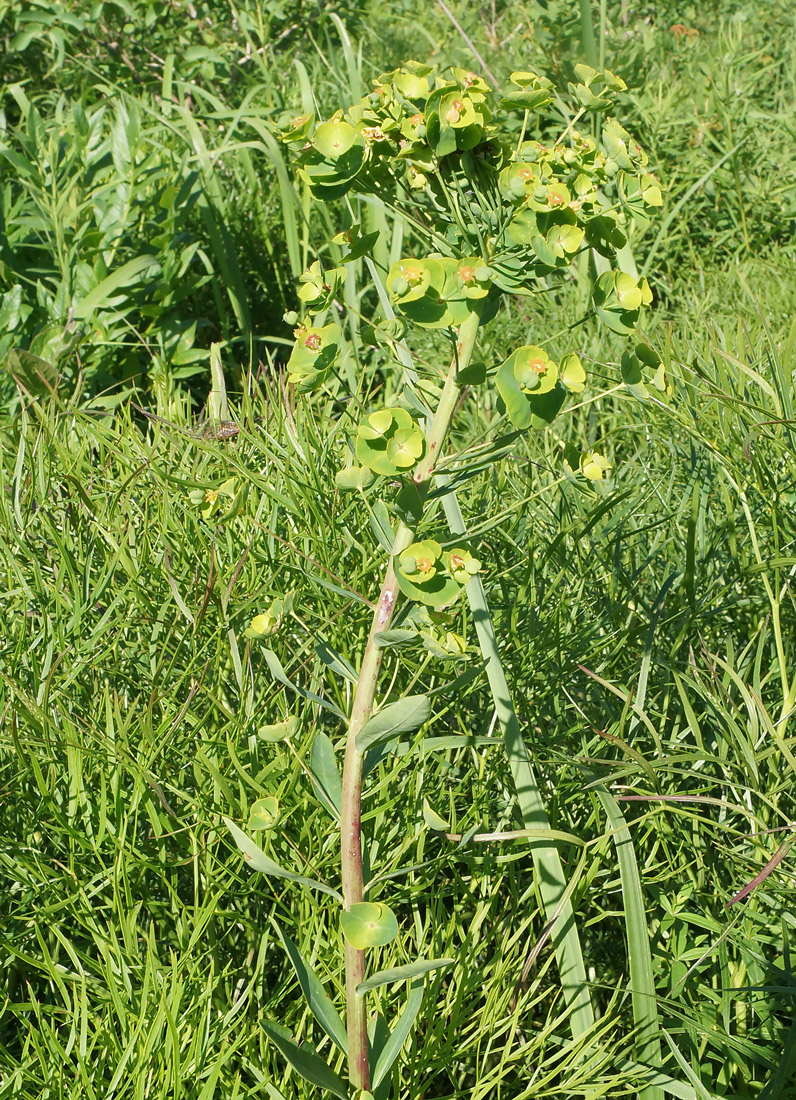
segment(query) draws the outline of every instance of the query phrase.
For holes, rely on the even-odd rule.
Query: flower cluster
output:
[[[443,607],[453,602],[467,583],[481,570],[481,563],[465,546],[456,546],[446,550],[432,538],[411,543],[397,558],[395,564],[399,588],[409,598],[432,607]]]
[[[565,268],[582,248],[591,246],[610,258],[624,243],[627,218],[646,218],[645,208],[662,204],[660,184],[646,169],[647,155],[613,117],[605,120],[598,143],[571,123],[552,144],[520,136],[512,114],[543,111],[552,101],[550,82],[532,72],[514,72],[511,77],[515,90],[498,100],[477,74],[454,68],[444,75],[415,61],[377,77],[372,92],[352,107],[320,122],[304,116],[286,121],[280,136],[295,150],[300,173],[318,198],[336,198],[353,189],[377,194],[387,202],[423,212],[433,256],[424,261],[402,260],[390,273],[388,285],[406,315],[422,324],[444,323],[429,312],[428,300],[432,289],[454,315],[443,322],[457,324],[465,307],[449,306],[498,292],[533,289],[537,280]],[[579,64],[570,90],[582,114],[607,111],[624,84],[619,78]],[[526,120],[520,134],[530,132]]]

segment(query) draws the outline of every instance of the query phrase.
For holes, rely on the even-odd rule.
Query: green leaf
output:
[[[558,262],[558,256],[546,239],[537,233],[532,238],[530,242],[535,254],[542,263],[548,267],[555,268]],[[510,226],[510,234],[512,235]]]
[[[0,331],[7,333],[12,331],[16,328],[22,313],[22,284],[16,284],[0,298]]]
[[[356,456],[362,465],[383,476],[393,476],[413,466],[422,455],[425,448],[425,438],[422,430],[405,408],[378,410],[365,418],[358,428],[355,446]]]
[[[597,787],[595,792],[605,811],[617,853],[624,908],[624,927],[627,934],[630,988],[635,1028],[634,1045],[637,1059],[644,1064],[656,1067],[661,1066],[660,1026],[648,928],[640,875],[631,835],[626,822],[614,798],[605,788]],[[648,1085],[639,1092],[640,1100],[662,1100],[662,1091],[658,1086]]]
[[[319,640],[316,644],[316,652],[318,656],[325,665],[338,675],[354,684],[358,683],[358,674],[351,664],[328,643],[324,638],[319,636]]]
[[[310,1044],[305,1043],[299,1046],[295,1043],[287,1029],[271,1021],[262,1020],[261,1025],[266,1034],[283,1056],[302,1077],[313,1085],[327,1090],[342,1100],[347,1100],[348,1094],[347,1086],[343,1082],[325,1063]]]
[[[360,258],[371,251],[380,235],[379,229],[362,235],[360,225],[353,225],[351,229],[338,236],[344,238],[339,242],[348,244],[348,251],[341,257],[340,262],[344,264]]]
[[[531,416],[531,428],[541,429],[549,425],[555,418],[565,402],[567,391],[561,384],[554,389],[539,396],[532,396],[529,400]]]
[[[623,353],[621,360],[621,369],[623,381],[629,392],[638,400],[645,402],[649,400],[649,393],[643,379],[643,363],[634,351],[628,350]]]
[[[5,368],[19,384],[23,386],[31,395],[38,396],[53,393],[57,386],[58,376],[57,368],[51,363],[25,350],[16,348],[8,351],[4,364]]]
[[[297,717],[293,716],[288,716],[284,721],[277,723],[264,725],[258,728],[257,735],[260,739],[269,742],[277,742],[288,739],[294,735],[299,725],[299,721]]]
[[[380,648],[402,645],[415,642],[419,640],[419,635],[417,630],[397,628],[392,630],[377,633],[374,637],[375,645]]]
[[[564,386],[571,392],[582,392],[585,387],[586,374],[579,356],[575,353],[570,353],[562,357],[559,364],[560,379]]]
[[[372,1087],[377,1088],[388,1072],[399,1053],[410,1031],[421,1005],[424,991],[424,984],[422,979],[415,979],[411,985],[406,1007],[379,1056],[373,1071]]]
[[[342,792],[342,786],[341,779],[332,742],[323,731],[318,731],[314,739],[312,747],[310,769],[313,778],[317,784],[318,794],[333,814],[339,818],[341,810]]]
[[[441,958],[429,960],[420,959],[412,963],[374,973],[357,987],[357,993],[362,994],[380,986],[400,981],[412,979],[422,974],[453,965],[456,960],[452,958]]]
[[[443,832],[447,831],[450,827],[450,823],[444,819],[433,809],[424,797],[423,804],[423,817],[427,826],[434,831]]]
[[[457,372],[455,381],[458,386],[466,386],[479,385],[486,381],[486,367],[484,363],[480,362],[476,362],[470,364],[463,369]]]
[[[277,656],[271,649],[263,648],[261,652],[272,675],[278,682],[289,688],[301,697],[322,707],[329,710],[345,722],[347,716],[335,705],[327,700],[292,683],[286,674]]]
[[[87,318],[94,310],[101,308],[107,308],[112,305],[111,298],[119,290],[137,282],[145,270],[160,266],[154,256],[139,256],[123,265],[104,279],[96,286],[79,302],[75,306],[72,314],[75,319]]]
[[[268,1095],[271,1100],[287,1100],[283,1093],[272,1084],[270,1082],[266,1082],[264,1086]]]
[[[249,838],[237,825],[225,816],[224,821],[249,866],[254,870],[269,876],[283,879],[297,883],[330,895],[342,902],[342,897],[338,891],[327,885],[316,880],[294,873],[283,868],[267,856],[254,841]]]
[[[362,466],[351,466],[338,471],[335,476],[335,485],[342,492],[363,490],[369,487],[375,479],[374,471]]]
[[[392,941],[398,935],[398,923],[392,910],[385,903],[359,902],[341,911],[341,925],[345,938],[350,945],[358,950],[382,946]]]
[[[274,924],[295,971],[304,996],[313,1014],[326,1033],[346,1056],[348,1051],[346,1029],[323,986],[312,968],[306,961],[296,945],[274,920]]]
[[[356,738],[357,749],[362,753],[373,746],[419,729],[429,718],[431,710],[430,699],[425,695],[414,695],[406,697],[384,707],[363,726]]]
[[[500,106],[505,109],[513,110],[535,110],[550,103],[552,97],[546,88],[533,89],[529,88],[511,92],[500,100]]]
[[[400,518],[410,527],[416,527],[423,515],[424,503],[413,480],[406,479],[398,494],[395,505],[395,509]]]

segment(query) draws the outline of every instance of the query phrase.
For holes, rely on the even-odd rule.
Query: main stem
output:
[[[347,908],[364,900],[361,833],[362,755],[357,747],[356,738],[371,715],[384,651],[376,645],[376,635],[389,628],[399,592],[393,560],[414,541],[416,528],[402,521],[396,530],[391,556],[375,610],[361,665],[347,733],[342,782],[341,825],[341,863],[343,904]],[[468,365],[473,351],[480,320],[480,311],[475,309],[460,327],[456,349],[427,438],[425,455],[416,468],[413,477],[421,503],[425,501],[459,396],[456,375]],[[355,1088],[366,1090],[370,1088],[366,1007],[364,997],[356,988],[365,980],[365,953],[345,942],[346,986],[349,1077]]]

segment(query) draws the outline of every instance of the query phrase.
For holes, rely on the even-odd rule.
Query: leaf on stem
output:
[[[313,693],[299,687],[290,681],[277,656],[271,649],[263,648],[261,652],[272,675],[278,682],[289,688],[306,701],[313,702],[335,714],[339,718],[345,720],[346,715],[335,705]]]
[[[301,884],[328,894],[342,902],[342,897],[338,891],[327,885],[311,878],[297,874],[281,867],[263,852],[256,843],[252,840],[233,822],[225,816],[224,820],[245,860],[252,869],[272,877],[276,877]]]
[[[328,643],[323,637],[319,637],[316,647],[316,652],[321,661],[333,672],[354,684],[358,682],[358,676],[356,671],[349,662]]]
[[[380,986],[394,983],[399,981],[412,979],[429,972],[453,965],[456,960],[451,958],[440,958],[430,960],[420,959],[412,963],[374,973],[357,987],[357,993],[362,994]]]
[[[347,1100],[348,1090],[345,1084],[325,1063],[310,1044],[305,1043],[300,1046],[295,1043],[287,1029],[271,1021],[262,1020],[261,1025],[266,1034],[283,1056],[302,1077],[312,1084],[327,1090],[343,1100]]]
[[[421,1005],[424,991],[424,984],[421,978],[416,978],[411,985],[406,1006],[387,1042],[384,1046],[378,1058],[372,1077],[372,1086],[376,1089],[388,1072],[399,1053],[410,1031]]]
[[[339,818],[342,798],[342,783],[332,743],[328,736],[320,730],[315,737],[312,748],[310,766],[311,774],[316,783],[319,796],[333,814]]]
[[[429,718],[431,709],[427,695],[412,695],[399,700],[383,708],[363,726],[356,738],[357,749],[361,754],[373,746],[419,729]]]
[[[297,946],[274,920],[274,925],[291,962],[308,1005],[322,1028],[345,1055],[348,1051],[346,1029],[323,986],[311,966],[307,963]]]

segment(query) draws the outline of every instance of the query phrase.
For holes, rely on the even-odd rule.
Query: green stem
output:
[[[389,627],[399,592],[393,561],[414,539],[416,527],[400,522],[394,539],[392,554],[377,602],[361,665],[347,733],[342,782],[341,818],[341,865],[343,904],[347,908],[364,900],[361,833],[362,756],[355,739],[372,713],[383,653],[383,649],[376,645],[375,636]],[[459,396],[456,376],[470,361],[480,321],[480,310],[475,309],[460,327],[456,349],[426,441],[426,450],[413,475],[421,503],[425,502]],[[367,1022],[364,996],[357,993],[357,986],[365,979],[365,954],[346,943],[345,954],[349,1077],[355,1088],[368,1090],[370,1079],[368,1060]]]
[[[586,61],[592,68],[596,68],[598,63],[591,6],[592,0],[580,0],[580,24],[582,45]]]

